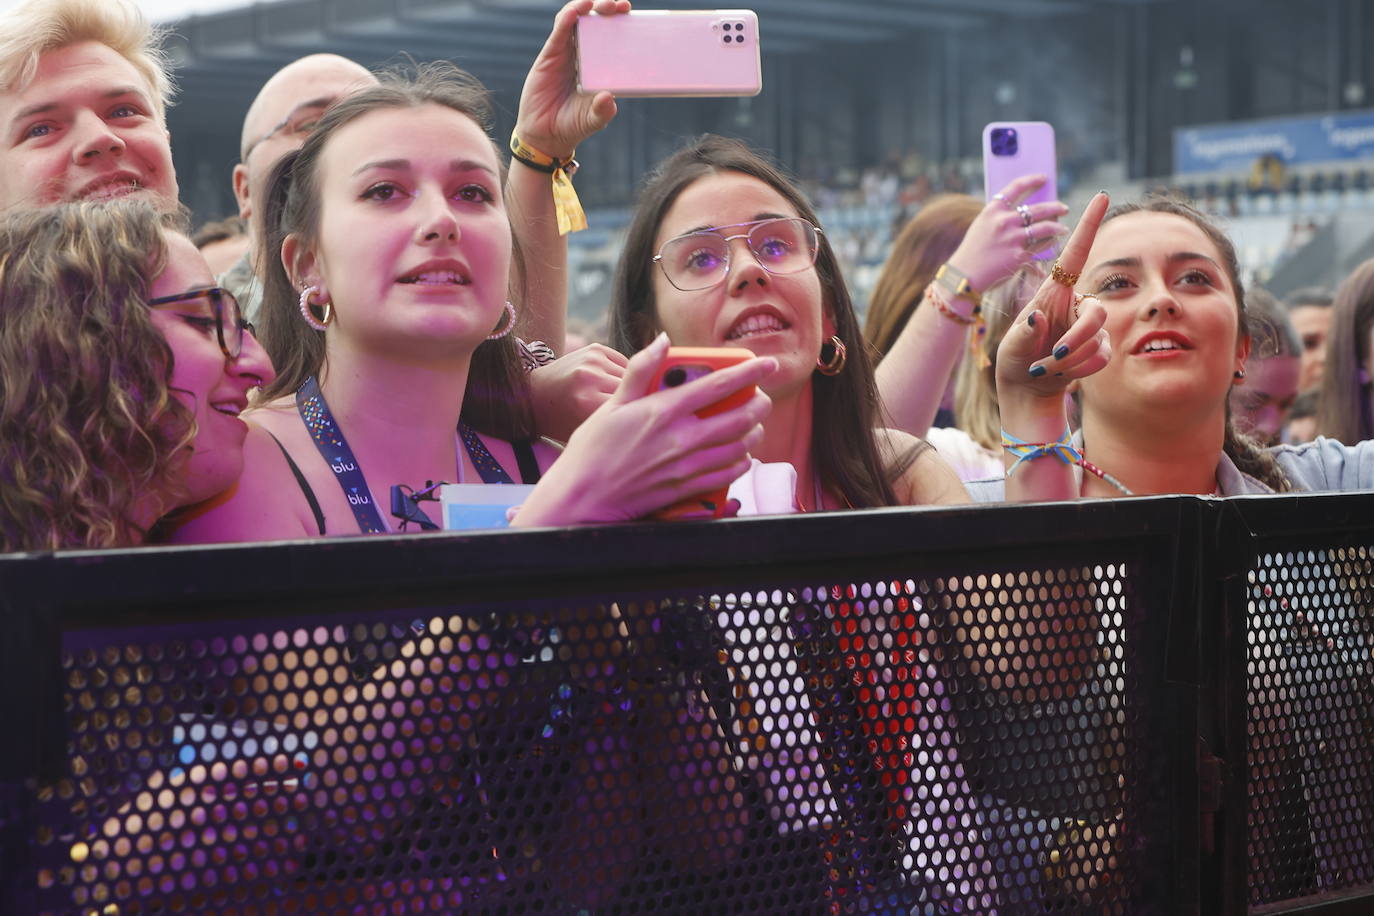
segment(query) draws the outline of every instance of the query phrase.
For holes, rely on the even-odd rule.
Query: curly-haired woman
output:
[[[240,317],[232,296],[218,289],[203,258],[184,234],[164,228],[164,219],[147,203],[70,204],[6,214],[0,221],[0,395],[0,547],[7,551],[126,546],[141,542],[158,519],[175,508],[211,497],[231,485],[241,471],[245,424],[238,418],[251,388],[273,379],[271,365]]]

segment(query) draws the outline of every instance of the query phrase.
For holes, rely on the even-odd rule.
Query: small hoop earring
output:
[[[318,288],[314,286],[306,286],[301,292],[299,303],[301,313],[305,321],[312,329],[323,332],[332,320],[332,302],[312,303],[309,297],[318,292]],[[316,318],[312,310],[316,305],[322,309],[322,318]]]
[[[494,332],[486,337],[487,341],[500,339],[508,335],[513,328],[516,322],[516,314],[514,305],[507,299],[504,308],[504,312],[506,316],[506,321]]]
[[[1242,380],[1247,376],[1243,367],[1233,372],[1233,378],[1238,381]]]
[[[826,376],[835,376],[841,372],[846,362],[847,356],[847,349],[843,341],[836,335],[832,335],[826,343],[822,345],[821,352],[817,362],[817,371]],[[826,349],[830,347],[830,355],[826,356]]]

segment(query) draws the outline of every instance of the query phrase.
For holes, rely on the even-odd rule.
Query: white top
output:
[[[1002,476],[1004,470],[1003,457],[998,451],[985,448],[974,440],[970,435],[961,429],[951,427],[943,428],[929,428],[924,438],[932,445],[946,462],[951,465],[962,481],[979,480]]]

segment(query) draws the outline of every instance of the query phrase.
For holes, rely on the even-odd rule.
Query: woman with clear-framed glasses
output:
[[[955,473],[920,439],[881,427],[873,369],[838,265],[811,206],[775,167],[741,143],[709,135],[670,157],[647,182],[630,227],[614,285],[610,319],[611,344],[626,354],[636,353],[662,331],[677,346],[742,347],[777,360],[780,368],[761,385],[774,404],[764,426],[764,440],[751,454],[764,463],[789,463],[797,475],[791,502],[796,512],[968,501]]]
[[[185,235],[164,227],[165,219],[144,203],[68,204],[7,214],[0,222],[0,250],[9,253],[0,280],[0,377],[0,440],[7,444],[0,468],[0,545],[5,551],[129,546],[143,541],[157,521],[173,509],[212,497],[230,486],[241,471],[246,424],[237,416],[247,406],[249,390],[274,379],[273,369],[230,295],[216,287],[207,263]]]

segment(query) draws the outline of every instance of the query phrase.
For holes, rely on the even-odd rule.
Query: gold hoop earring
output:
[[[832,335],[826,343],[822,345],[821,352],[817,362],[817,371],[826,376],[835,376],[841,372],[846,362],[847,356],[847,349],[843,341],[836,335]],[[825,355],[828,347],[831,351],[829,356]]]
[[[487,336],[487,340],[496,340],[504,337],[511,332],[516,322],[516,314],[514,305],[508,300],[505,302],[504,313],[507,319],[498,329],[491,334]]]
[[[312,329],[323,332],[332,321],[332,302],[312,303],[309,297],[318,292],[318,288],[314,286],[306,286],[301,292],[299,303],[301,313],[305,321]],[[316,318],[313,311],[313,307],[320,307],[322,314],[322,318]]]

